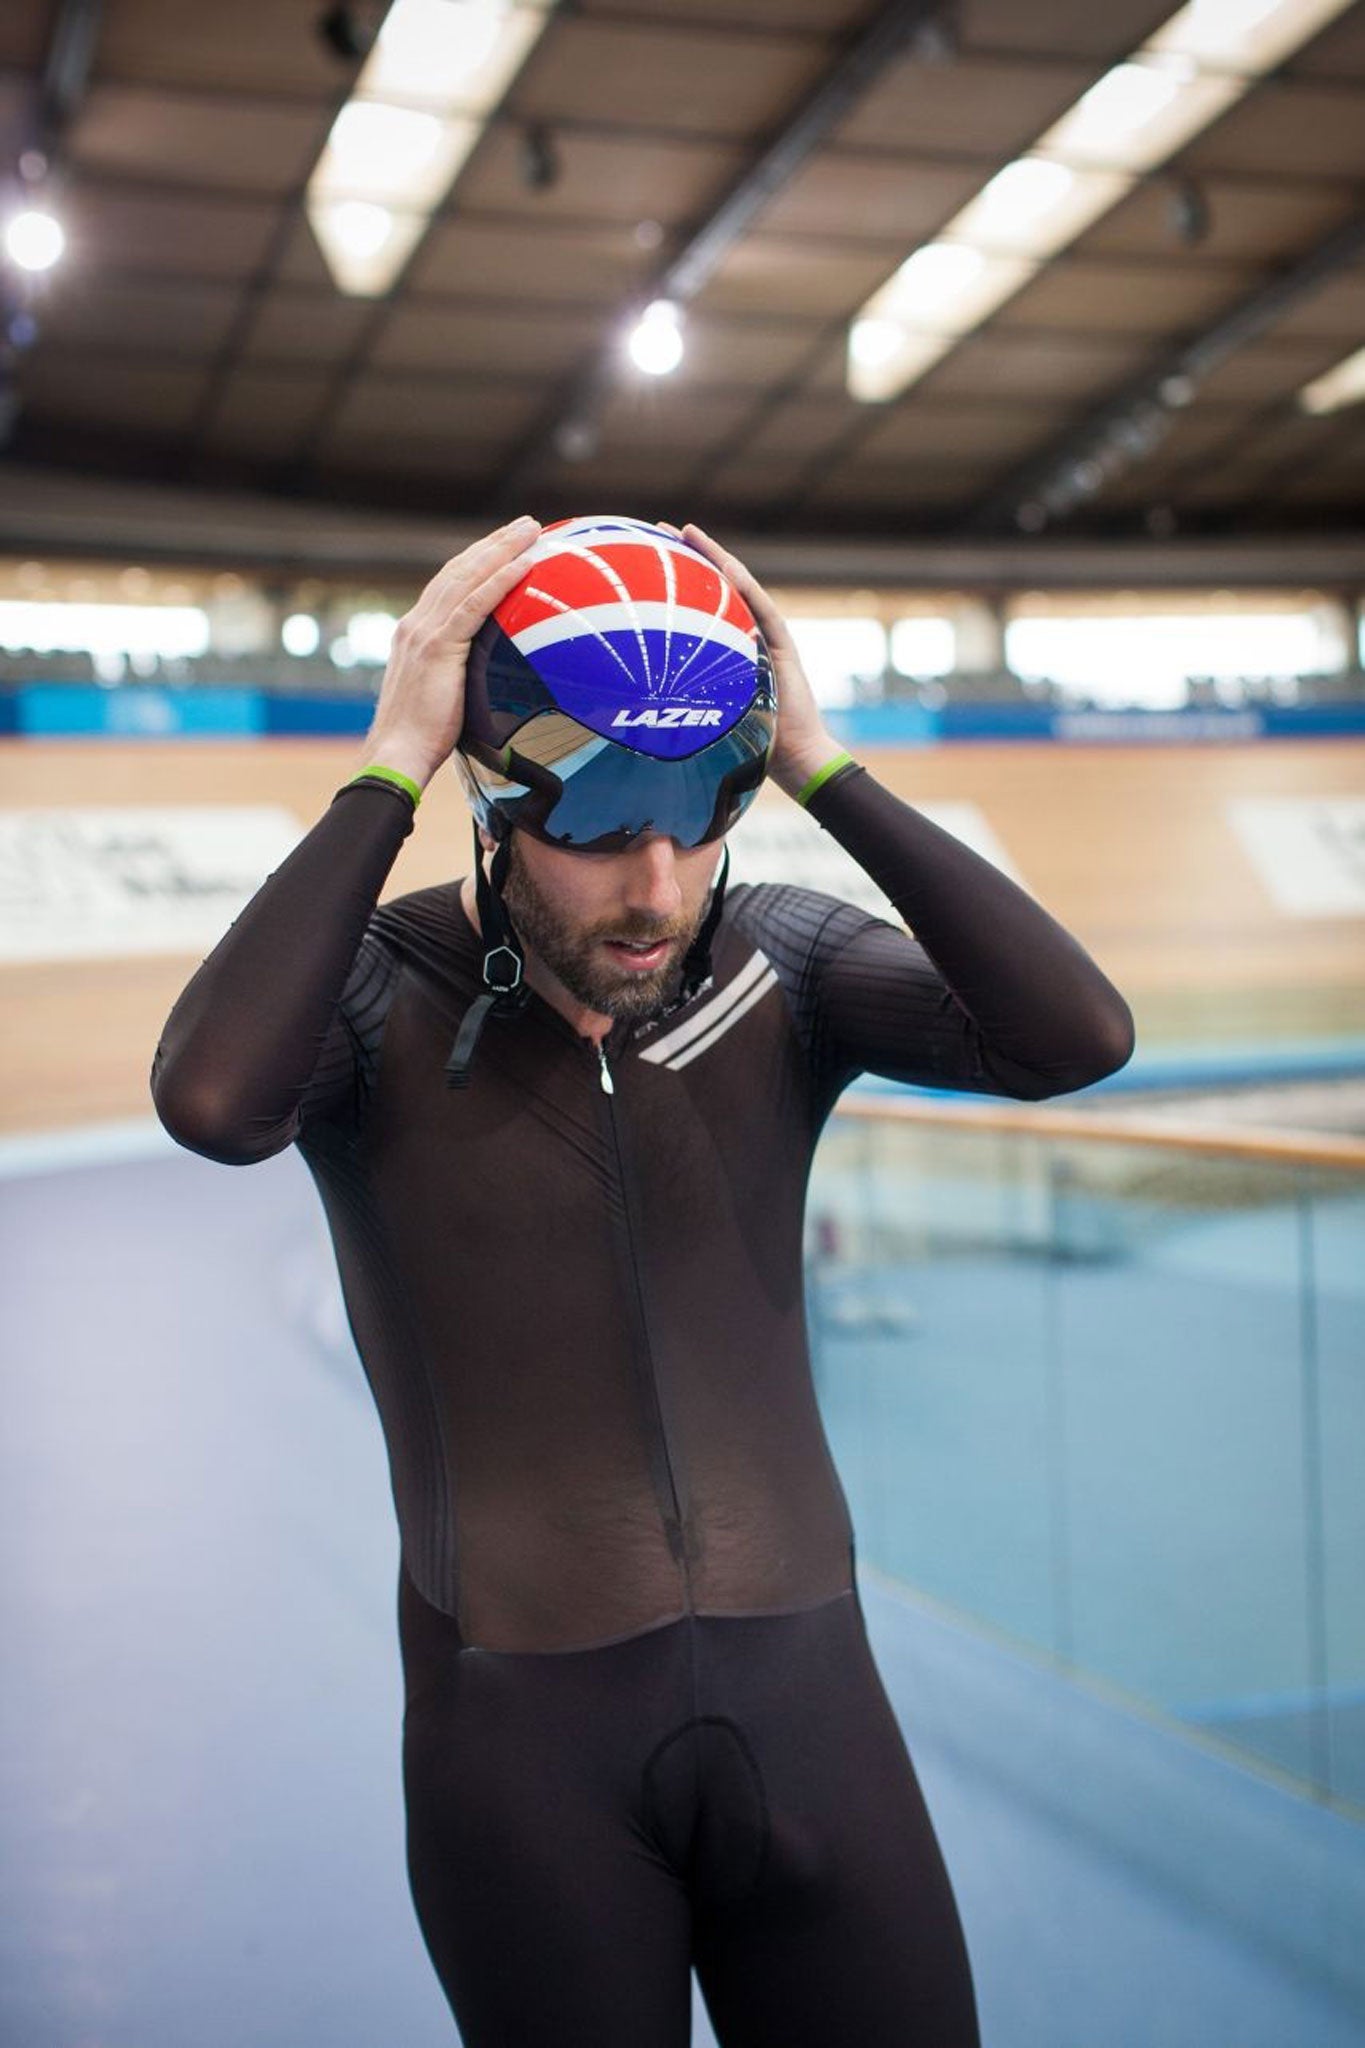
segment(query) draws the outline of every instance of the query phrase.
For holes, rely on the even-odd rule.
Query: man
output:
[[[697,760],[606,752],[640,714],[549,704],[551,747],[491,724],[470,646],[555,540],[524,518],[449,561],[398,628],[361,770],[252,901],[176,1003],[152,1072],[157,1109],[174,1136],[210,1157],[241,1164],[298,1143],[328,1210],[352,1328],[384,1422],[402,1539],[399,1599],[409,1871],[422,1932],[469,2048],[685,2048],[694,1966],[723,2048],[972,2048],[978,2037],[965,1943],[932,1828],[866,1641],[849,1519],[814,1402],[805,1343],[801,1257],[804,1184],[822,1121],[856,1071],[1031,1099],[1082,1086],[1121,1065],[1133,1046],[1128,1008],[1074,939],[996,869],[878,786],[828,735],[781,616],[745,568],[699,530],[648,529],[668,585],[699,559],[777,686],[757,694],[760,755],[707,782]],[[722,840],[764,769],[875,877],[916,937],[813,891],[768,886],[722,891]],[[483,831],[476,875],[375,906],[424,786],[457,745]],[[601,689],[623,689],[604,634]],[[569,539],[612,567],[613,540]]]

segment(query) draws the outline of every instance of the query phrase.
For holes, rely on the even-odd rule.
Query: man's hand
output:
[[[395,767],[424,787],[457,744],[463,722],[465,670],[470,643],[483,621],[526,572],[526,555],[540,535],[539,521],[526,515],[472,544],[442,567],[397,625],[362,763]]]
[[[768,594],[741,562],[695,524],[687,524],[679,536],[707,556],[743,595],[759,625],[773,662],[778,698],[778,726],[768,773],[788,795],[795,797],[818,771],[845,751],[825,726],[788,626]]]

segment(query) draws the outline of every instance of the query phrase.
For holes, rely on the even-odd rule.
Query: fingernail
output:
[[[513,521],[508,530],[513,533],[518,533],[529,531],[538,525],[538,521],[530,515],[522,515]]]

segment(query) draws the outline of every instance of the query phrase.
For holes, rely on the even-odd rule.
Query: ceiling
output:
[[[749,532],[895,536],[1011,533],[1042,479],[1084,459],[1088,438],[1246,311],[1248,331],[1141,450],[1048,521],[1066,535],[1355,531],[1365,524],[1365,406],[1320,420],[1297,410],[1296,391],[1365,341],[1365,0],[1120,204],[901,399],[872,408],[849,400],[842,385],[846,323],[916,242],[931,237],[984,182],[1175,9],[1169,0],[956,0],[874,71],[737,230],[688,307],[688,356],[676,376],[653,381],[617,360],[625,317],[784,139],[887,8],[854,0],[565,0],[390,298],[347,300],[333,288],[302,213],[303,185],[355,72],[318,35],[322,0],[104,0],[93,53],[54,148],[70,250],[37,304],[38,336],[12,366],[18,405],[5,463],[470,519],[607,506],[649,517],[701,516]],[[11,166],[26,138],[67,0],[8,0],[0,13],[0,146]],[[591,400],[595,452],[574,462],[557,451],[555,434]],[[525,173],[527,130],[549,137],[559,176],[538,190]],[[1208,217],[1202,240],[1182,239],[1177,220],[1192,196]]]

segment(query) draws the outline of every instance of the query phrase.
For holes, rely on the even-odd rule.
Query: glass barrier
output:
[[[837,1113],[823,1139],[809,1201],[809,1316],[820,1403],[857,1529],[859,1558],[965,1615],[1294,1780],[1321,1799],[1365,1812],[1365,1167],[1059,1135]]]

